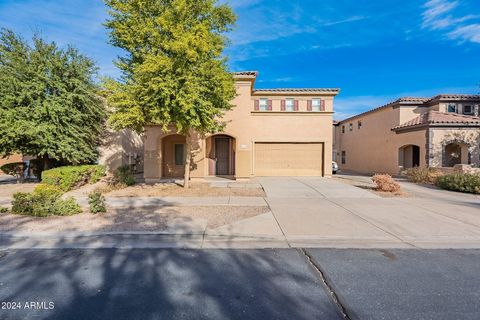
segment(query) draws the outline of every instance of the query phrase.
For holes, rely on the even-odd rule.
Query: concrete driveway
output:
[[[382,248],[480,248],[480,198],[461,195],[440,198],[425,196],[421,198],[382,198],[364,189],[331,179],[313,178],[258,178],[267,195],[266,199],[280,228],[290,245],[296,247]]]

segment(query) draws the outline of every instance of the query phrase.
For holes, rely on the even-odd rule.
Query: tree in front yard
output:
[[[123,73],[122,81],[106,81],[109,105],[115,109],[110,122],[115,129],[131,128],[141,132],[146,125],[159,125],[166,133],[173,128],[179,133],[186,136],[185,187],[188,188],[192,155],[191,144],[191,136],[194,131],[200,134],[213,133],[221,131],[224,125],[220,120],[224,112],[232,108],[231,102],[236,94],[233,77],[227,68],[226,59],[222,56],[227,40],[225,33],[230,30],[236,19],[235,15],[229,6],[218,4],[216,0],[174,0],[154,1],[132,0],[106,0],[111,18],[105,25],[111,30],[110,36],[112,44],[125,50],[127,54],[116,62]]]
[[[104,103],[97,93],[98,88],[94,80],[97,70],[93,61],[71,47],[62,50],[54,43],[48,43],[35,35],[31,45],[25,40],[9,30],[1,30],[0,35],[0,157],[8,156],[17,153],[34,156],[43,160],[43,169],[47,169],[52,161],[71,164],[77,164],[94,162],[97,158],[97,150],[106,116]]]

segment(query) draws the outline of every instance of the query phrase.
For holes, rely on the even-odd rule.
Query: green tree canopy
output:
[[[231,102],[236,94],[233,77],[227,68],[226,59],[221,55],[228,40],[224,34],[230,30],[236,19],[235,15],[229,6],[218,4],[216,0],[106,0],[111,18],[105,25],[111,30],[111,43],[125,50],[127,54],[116,62],[123,73],[122,81],[108,81],[106,86],[110,93],[108,102],[115,110],[110,120],[114,128],[131,128],[141,132],[146,125],[159,125],[167,132],[173,125],[178,132],[187,136],[187,157],[185,175],[185,183],[188,187],[189,171],[191,156],[189,133],[193,131],[201,134],[218,132],[223,126],[221,119],[225,111],[232,108]]]
[[[93,61],[81,54],[72,47],[61,49],[54,43],[47,43],[36,35],[31,44],[11,31],[2,29],[0,33],[0,156],[6,156],[16,153],[35,156],[44,159],[44,164],[47,168],[49,159],[72,164],[86,163],[95,161],[106,114],[102,98],[97,94],[98,88],[94,80],[97,70]]]

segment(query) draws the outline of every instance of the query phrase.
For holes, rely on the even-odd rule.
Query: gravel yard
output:
[[[164,231],[172,222],[181,230],[182,224],[187,228],[197,221],[206,222],[208,228],[212,229],[245,219],[269,212],[268,207],[217,206],[213,207],[166,207],[121,208],[111,209],[106,213],[94,215],[89,213],[84,213],[67,217],[54,217],[40,218],[8,214],[0,214],[0,232],[6,232],[10,231],[21,232],[89,232],[142,231]]]
[[[180,185],[173,183],[161,183],[153,185],[141,184],[123,189],[112,191],[106,194],[110,197],[164,197],[168,196],[187,197],[218,197],[229,196],[252,197],[265,197],[265,194],[262,188],[251,187],[247,184],[243,185],[240,187],[212,187],[209,183],[199,182],[192,182],[189,189],[185,189]]]

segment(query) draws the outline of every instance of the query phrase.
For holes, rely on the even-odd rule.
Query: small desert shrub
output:
[[[386,174],[377,174],[372,177],[372,181],[376,184],[376,190],[379,191],[386,192],[390,192],[394,193],[400,191],[400,186],[390,175]]]
[[[123,184],[129,186],[133,186],[135,183],[134,175],[132,170],[130,166],[126,165],[123,165],[115,170],[114,174],[114,178],[115,184]]]
[[[26,167],[24,162],[15,162],[17,163],[12,163],[4,164],[4,165],[0,167],[0,170],[9,175],[15,176],[17,180],[17,184],[23,182],[23,174],[25,170],[25,166]]]
[[[0,205],[0,213],[5,213],[9,212],[9,209],[5,207],[1,207]]]
[[[409,181],[416,183],[420,183],[433,184],[436,182],[437,178],[441,176],[442,172],[439,170],[435,168],[427,168],[413,167],[415,168],[410,168],[405,171],[405,173]]]
[[[65,199],[61,199],[62,191],[59,187],[43,184],[39,184],[32,193],[16,193],[13,195],[12,208],[12,212],[17,214],[41,217],[54,216],[66,216],[81,213],[81,208],[72,197]]]
[[[106,169],[105,166],[99,165],[83,165],[81,166],[72,166],[60,167],[42,172],[42,183],[57,186],[65,192],[75,189],[87,184],[92,184],[98,182],[105,174]]]
[[[443,189],[462,192],[469,193],[480,194],[480,174],[453,173],[455,174],[449,174],[439,177],[436,182],[437,186]]]
[[[105,197],[99,192],[95,192],[95,191],[90,193],[88,197],[90,199],[88,200],[89,204],[90,212],[94,214],[100,213],[104,213],[108,210],[106,208]]]

